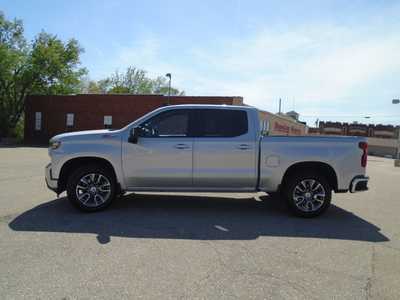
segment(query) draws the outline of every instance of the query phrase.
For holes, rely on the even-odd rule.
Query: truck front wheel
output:
[[[283,192],[291,210],[295,215],[303,217],[315,217],[321,214],[330,206],[332,193],[332,189],[326,179],[322,175],[311,172],[300,172],[291,176],[290,176]]]
[[[69,177],[67,185],[67,195],[69,200],[80,209],[84,211],[98,211],[104,209],[111,204],[115,197],[116,191],[116,185],[114,176],[107,168],[95,165],[85,165],[74,171]]]

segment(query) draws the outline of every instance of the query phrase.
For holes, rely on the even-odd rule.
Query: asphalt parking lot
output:
[[[394,168],[392,160],[369,156],[368,173],[371,177],[370,190],[366,193],[334,195],[333,206],[324,216],[314,219],[302,219],[289,216],[280,201],[263,194],[131,194],[117,200],[111,208],[103,212],[88,214],[77,211],[62,197],[58,198],[45,188],[43,170],[48,161],[47,148],[18,148],[0,148],[0,294],[2,299],[36,298],[40,299],[111,298],[160,298],[164,299],[191,298],[219,299],[224,298],[259,299],[400,299],[400,168]]]

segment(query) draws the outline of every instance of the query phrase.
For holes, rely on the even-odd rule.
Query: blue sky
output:
[[[58,35],[62,39],[77,38],[86,51],[82,56],[82,65],[88,68],[91,79],[99,79],[108,75],[117,69],[121,71],[131,65],[147,70],[152,77],[172,72],[173,84],[190,95],[234,95],[243,96],[246,103],[274,112],[278,110],[278,99],[282,98],[284,111],[295,109],[311,125],[318,118],[322,120],[354,121],[374,123],[400,124],[400,105],[391,105],[391,98],[400,98],[400,1],[262,1],[224,1],[220,0],[184,1],[96,1],[92,0],[46,1],[0,0],[0,8],[8,18],[18,17],[24,21],[27,38],[31,38],[42,30]]]

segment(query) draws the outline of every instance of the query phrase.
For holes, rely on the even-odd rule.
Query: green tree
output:
[[[109,93],[118,93],[141,94],[150,94],[152,86],[151,81],[146,75],[146,71],[132,67],[128,67],[125,73],[115,72],[109,79],[110,84],[111,88],[110,87]]]
[[[109,77],[99,81],[94,85],[92,90],[99,90],[111,94],[161,94],[168,95],[168,81],[163,77],[158,77],[154,79],[149,78],[144,70],[133,67],[128,67],[124,73],[117,71]],[[184,95],[184,93],[175,88],[171,87],[171,95]],[[90,93],[90,88],[82,91],[85,92]]]
[[[66,94],[79,92],[80,88],[80,79],[87,71],[83,68],[79,68],[80,62],[79,57],[83,50],[76,40],[72,39],[66,42],[62,41],[55,36],[42,32],[37,35],[32,42],[27,42],[23,34],[24,30],[22,21],[16,19],[12,21],[7,20],[0,10],[0,136],[7,136],[11,134],[23,114],[25,99],[28,94]]]
[[[90,79],[86,77],[82,79],[81,84],[80,93],[89,94],[103,94],[107,93],[106,87],[105,87],[103,82],[102,81],[98,81],[90,80]]]
[[[168,80],[164,77],[160,76],[152,80],[153,88],[153,93],[157,94],[168,95],[169,89],[169,85]],[[185,94],[184,91],[179,91],[177,88],[171,87],[170,92],[171,95],[182,96]]]
[[[102,92],[102,90],[99,84],[95,81],[90,81],[88,85],[88,93],[97,94],[101,94]]]

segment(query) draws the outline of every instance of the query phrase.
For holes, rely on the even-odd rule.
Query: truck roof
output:
[[[180,104],[176,105],[169,105],[164,107],[173,108],[203,108],[222,109],[227,109],[225,108],[232,109],[253,110],[257,110],[257,108],[249,106],[236,105],[232,105],[220,104],[221,105],[215,104]]]

